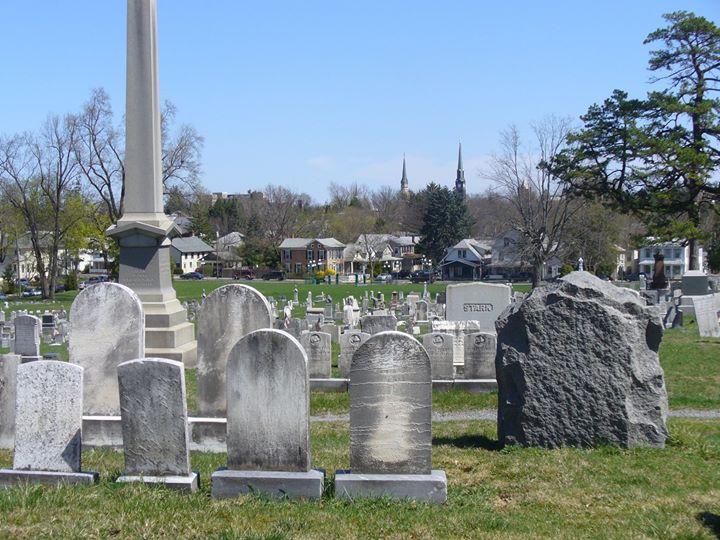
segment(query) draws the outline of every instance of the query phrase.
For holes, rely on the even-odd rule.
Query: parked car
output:
[[[104,275],[100,275],[96,276],[93,276],[87,281],[91,284],[110,281],[109,280],[108,276]]]
[[[54,289],[56,293],[61,292],[65,292],[65,286],[62,284],[56,284]]]
[[[262,277],[262,279],[267,280],[277,280],[281,281],[285,279],[285,275],[283,271],[267,271]]]
[[[29,285],[29,280],[26,278],[20,278],[16,279],[16,284],[21,286],[26,287]]]
[[[391,275],[386,273],[382,273],[384,274],[379,274],[375,279],[376,282],[384,283],[388,283],[392,281],[392,279],[393,279]]]
[[[411,283],[420,283],[425,282],[432,283],[435,281],[435,277],[433,273],[429,271],[418,271],[411,274]]]
[[[204,279],[204,277],[202,273],[198,272],[189,272],[184,274],[180,275],[180,279],[189,280],[200,280]]]
[[[242,279],[253,280],[256,276],[254,271],[250,269],[245,269],[233,272],[233,279]]]
[[[8,299],[7,295],[5,293],[1,292],[0,293],[0,301],[7,301]]]
[[[42,296],[42,291],[38,288],[29,288],[24,291],[23,290],[22,296],[25,297],[37,297]]]

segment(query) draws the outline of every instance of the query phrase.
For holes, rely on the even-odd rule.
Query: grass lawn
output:
[[[386,500],[337,501],[332,498],[334,470],[349,467],[348,425],[344,423],[313,424],[311,430],[312,466],[328,470],[325,496],[319,502],[273,501],[252,495],[218,502],[209,497],[209,476],[216,468],[226,464],[224,454],[192,453],[192,466],[201,472],[202,490],[194,495],[182,495],[162,488],[113,484],[123,467],[122,453],[107,450],[84,453],[84,469],[102,473],[99,486],[52,489],[32,486],[0,493],[0,537],[5,538],[234,538],[271,539],[294,538],[632,538],[715,538],[720,527],[720,425],[717,421],[677,419],[670,422],[671,438],[665,450],[642,449],[622,450],[609,447],[592,450],[498,449],[493,422],[436,422],[433,426],[433,467],[447,471],[449,487],[447,505],[438,506]],[[10,465],[10,452],[0,452],[0,465]]]

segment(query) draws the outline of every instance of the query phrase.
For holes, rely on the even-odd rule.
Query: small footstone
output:
[[[335,497],[343,499],[354,499],[359,497],[374,498],[388,496],[394,499],[407,499],[422,502],[443,504],[447,499],[447,480],[445,472],[441,470],[432,470],[430,474],[354,474],[348,471],[338,471],[335,476]]]

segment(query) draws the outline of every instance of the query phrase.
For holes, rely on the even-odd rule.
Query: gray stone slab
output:
[[[14,320],[14,326],[15,332],[13,350],[14,353],[24,357],[40,357],[40,342],[41,322],[39,318],[32,315],[22,314],[16,316]]]
[[[431,363],[432,379],[453,379],[454,375],[454,367],[453,363],[454,357],[454,338],[453,334],[432,332],[423,336],[423,344],[429,356]]]
[[[264,329],[255,331],[243,337],[231,351],[227,365],[227,441],[228,467],[235,470],[278,471],[306,472],[310,470],[309,433],[309,382],[307,370],[307,357],[300,343],[288,333],[278,330]]]
[[[160,477],[165,476],[189,477],[190,473],[189,435],[188,431],[184,368],[181,362],[166,359],[144,358],[120,364],[117,369],[119,384],[125,466],[124,475],[129,477],[140,476]]]
[[[429,474],[431,469],[431,369],[428,354],[419,342],[412,337],[400,332],[382,332],[371,337],[358,349],[353,358],[350,375],[350,458],[351,468],[355,473],[370,474]]]
[[[682,276],[682,294],[689,296],[703,296],[709,294],[709,278],[702,270],[691,270],[686,272]]]
[[[347,331],[340,336],[340,354],[338,357],[338,367],[342,377],[349,377],[352,358],[355,352],[370,336],[368,333],[359,331]]]
[[[332,355],[331,346],[331,334],[324,332],[312,332],[303,332],[300,337],[300,342],[306,352],[308,360],[308,368],[309,376],[313,378],[330,378],[331,374],[331,359]]]
[[[120,411],[117,372],[118,364],[145,356],[145,346],[144,311],[139,297],[129,287],[116,283],[97,283],[80,292],[73,302],[70,312],[69,355],[70,362],[84,368],[84,384],[83,393],[84,413],[91,415],[118,415]]]
[[[311,470],[303,472],[220,470],[212,474],[212,497],[218,499],[233,498],[243,494],[258,493],[277,498],[295,498],[318,499],[322,496],[324,481],[324,472],[317,470]]]
[[[21,362],[21,356],[13,354],[0,355],[0,449],[14,449],[16,393],[16,376],[17,368]]]
[[[691,297],[695,316],[698,327],[699,333],[701,337],[720,337],[720,325],[718,321],[718,310],[713,293],[708,295]]]
[[[337,471],[335,478],[335,497],[343,499],[372,498],[389,497],[395,499],[441,504],[447,502],[447,480],[445,472],[441,470],[433,470],[428,474],[357,474],[346,471]]]
[[[501,314],[511,303],[512,289],[507,285],[483,283],[448,284],[446,291],[446,320],[451,321],[465,321],[474,320],[479,321],[481,330],[487,332],[495,332],[495,322]]]
[[[59,472],[80,472],[81,458],[82,396],[83,371],[81,367],[64,362],[50,361],[37,361],[17,366],[17,377],[16,426],[13,469]]]
[[[190,475],[184,476],[165,475],[161,476],[135,476],[123,475],[117,478],[116,482],[121,483],[139,483],[155,485],[160,485],[175,490],[185,492],[196,492],[199,488],[199,475],[192,471]]]
[[[226,415],[226,370],[229,353],[239,340],[246,335],[256,330],[271,327],[274,319],[271,308],[265,297],[254,288],[239,284],[231,284],[216,289],[205,299],[198,313],[197,329],[198,339],[197,399],[198,403],[198,411],[201,415],[222,417]]]
[[[361,325],[362,331],[371,335],[386,331],[395,331],[397,328],[397,319],[391,315],[367,315],[361,318]]]
[[[495,360],[497,345],[497,336],[493,333],[473,333],[465,336],[464,345],[464,366],[463,377],[467,379],[495,379]]]
[[[64,472],[44,471],[5,469],[0,469],[0,489],[8,489],[29,484],[36,484],[55,487],[63,485],[93,484],[98,482],[99,478],[98,473],[92,472]]]

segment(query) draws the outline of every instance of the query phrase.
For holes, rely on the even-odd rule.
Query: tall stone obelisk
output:
[[[197,346],[194,337],[194,326],[187,321],[186,313],[177,299],[172,283],[170,263],[170,239],[177,232],[173,222],[163,211],[161,120],[159,96],[156,27],[156,0],[128,0],[127,42],[126,131],[124,213],[117,223],[108,229],[107,234],[118,241],[120,248],[119,281],[136,292],[141,299],[145,313],[146,335],[146,356],[180,360],[191,368],[196,364]]]

